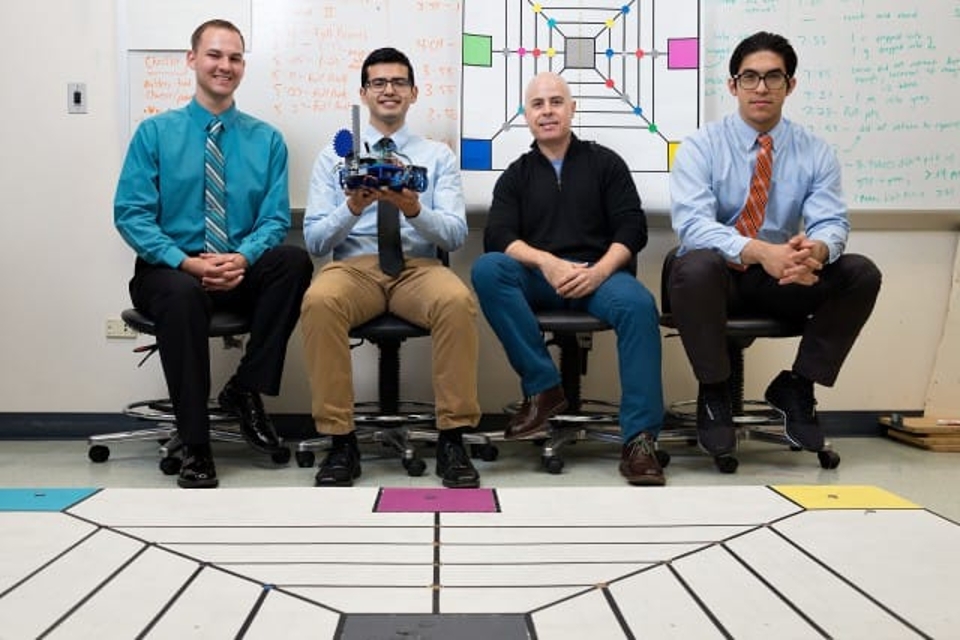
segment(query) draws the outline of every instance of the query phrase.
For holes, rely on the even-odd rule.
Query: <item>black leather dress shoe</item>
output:
[[[442,478],[442,484],[449,488],[479,488],[480,481],[479,474],[473,465],[462,442],[441,439],[437,443],[436,466],[436,474]]]
[[[332,486],[339,487],[349,487],[353,485],[353,481],[361,475],[360,453],[354,441],[347,444],[335,440],[334,444],[320,464],[315,477],[315,486],[320,487]]]
[[[561,386],[558,385],[526,399],[518,412],[510,421],[504,435],[506,439],[530,438],[539,435],[545,435],[547,421],[567,408],[568,404]]]
[[[218,486],[216,471],[209,444],[205,445],[195,446],[185,445],[182,462],[178,479],[178,485],[183,488],[214,488]]]
[[[259,451],[270,454],[278,450],[280,446],[280,441],[269,418],[266,413],[260,395],[256,392],[239,386],[235,380],[231,378],[217,399],[222,409],[237,415],[240,425],[241,434],[249,445]]]

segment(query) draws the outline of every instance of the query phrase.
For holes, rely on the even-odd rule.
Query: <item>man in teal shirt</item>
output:
[[[245,70],[243,35],[232,23],[213,19],[196,28],[186,60],[196,75],[196,92],[190,104],[143,121],[130,143],[115,195],[114,217],[117,230],[138,255],[129,293],[135,306],[154,319],[163,369],[185,451],[178,484],[185,488],[214,487],[218,482],[210,448],[207,404],[210,388],[208,324],[213,310],[228,309],[248,315],[252,321],[249,341],[237,370],[218,398],[221,406],[238,413],[244,438],[254,447],[270,453],[280,444],[262,404],[260,393],[278,395],[288,339],[298,319],[301,298],[312,276],[312,262],[304,249],[282,244],[290,226],[286,144],[275,128],[237,110],[233,98]],[[221,129],[216,142],[222,165],[222,193],[217,203],[225,210],[219,247],[213,250],[207,235],[207,167],[208,129],[216,119]]]

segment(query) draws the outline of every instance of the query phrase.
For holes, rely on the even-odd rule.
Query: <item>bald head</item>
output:
[[[529,127],[541,150],[549,157],[559,158],[563,156],[571,138],[571,127],[576,105],[572,98],[569,86],[560,75],[552,72],[542,72],[533,77],[528,84],[526,92],[524,114]]]
[[[528,83],[525,96],[525,103],[528,104],[532,96],[545,90],[553,92],[558,92],[565,96],[569,100],[571,97],[569,86],[565,80],[558,74],[554,72],[540,72],[533,77]]]

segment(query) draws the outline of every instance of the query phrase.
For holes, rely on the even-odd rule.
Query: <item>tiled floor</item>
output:
[[[427,450],[428,473],[408,478],[397,460],[366,453],[363,475],[353,489],[312,489],[313,469],[277,466],[235,444],[216,448],[221,490],[183,491],[157,469],[156,447],[146,442],[114,446],[106,464],[90,463],[85,442],[0,442],[0,513],[0,637],[199,637],[433,638],[826,637],[858,638],[951,637],[960,626],[954,600],[960,589],[960,467],[958,455],[925,452],[879,438],[835,439],[842,461],[837,470],[822,470],[815,456],[761,443],[745,442],[736,475],[718,474],[711,460],[685,448],[674,448],[665,490],[624,486],[616,471],[618,452],[614,446],[583,442],[565,450],[565,472],[555,476],[540,470],[539,451],[530,443],[501,443],[497,462],[479,462],[484,488],[466,499],[439,489]],[[382,512],[401,488],[415,493],[400,511]]]
[[[878,437],[833,439],[832,445],[842,458],[836,470],[822,470],[814,454],[790,451],[777,445],[754,442],[743,442],[739,456],[741,463],[735,474],[719,474],[711,460],[692,448],[669,445],[672,460],[667,470],[668,486],[691,486],[807,484],[877,485],[960,523],[960,453],[933,453]],[[110,459],[103,465],[89,462],[86,441],[0,441],[0,487],[175,487],[175,480],[158,471],[156,447],[149,442],[112,445]],[[620,449],[614,445],[584,442],[562,449],[566,463],[562,474],[552,476],[541,468],[539,450],[532,443],[499,443],[500,457],[494,462],[475,461],[486,487],[624,486],[617,470]],[[237,445],[214,446],[218,471],[222,488],[283,486],[288,487],[312,487],[314,470],[300,468],[292,461],[288,466],[276,466],[265,457]],[[428,446],[423,448],[427,470],[421,478],[408,477],[397,459],[385,455],[379,456],[375,445],[364,449],[363,474],[356,484],[362,487],[399,486],[436,487],[440,482],[433,474],[433,456]]]

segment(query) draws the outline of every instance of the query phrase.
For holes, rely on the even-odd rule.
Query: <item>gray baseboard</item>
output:
[[[131,430],[144,427],[145,423],[118,413],[22,413],[8,412],[0,414],[0,439],[34,439],[38,440],[81,439],[97,434]],[[879,436],[885,434],[885,429],[879,423],[879,417],[896,413],[906,416],[923,416],[923,411],[894,409],[885,411],[828,411],[820,413],[820,419],[826,435],[830,437],[857,436]],[[274,414],[272,417],[278,433],[287,441],[296,441],[316,436],[313,422],[309,414]],[[507,414],[484,414],[479,427],[483,431],[502,431],[506,424]]]

